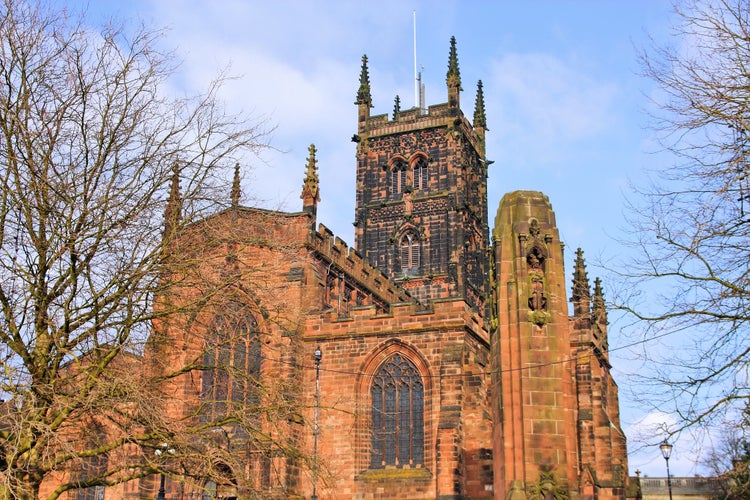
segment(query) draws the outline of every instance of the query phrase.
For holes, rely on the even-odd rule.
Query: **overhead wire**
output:
[[[542,363],[528,364],[522,367],[508,368],[503,368],[481,372],[487,375],[499,374],[558,365],[578,361],[595,355],[592,351],[563,359]],[[607,350],[608,353],[625,349],[648,343],[672,334],[675,332],[669,331],[657,335]],[[369,373],[358,370],[346,370],[340,369],[326,368],[321,362],[320,371],[342,375],[373,377],[376,373]],[[261,360],[264,360],[292,366],[298,368],[316,370],[315,364],[299,363],[292,361],[287,361],[280,358],[273,358],[260,354]],[[446,379],[464,377],[466,373],[454,373],[435,375],[427,374],[422,376],[426,378],[435,378]],[[587,350],[594,351],[594,346],[590,346]]]

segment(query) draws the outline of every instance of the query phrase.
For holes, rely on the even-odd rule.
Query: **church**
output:
[[[520,191],[504,195],[490,228],[487,189],[489,160],[485,157],[486,120],[482,85],[479,81],[471,120],[461,110],[462,85],[455,39],[451,40],[446,78],[447,102],[422,109],[394,110],[393,115],[373,115],[367,57],[363,57],[356,100],[356,178],[355,241],[352,249],[315,219],[320,196],[315,146],[311,146],[302,191],[302,211],[286,214],[234,205],[214,219],[233,218],[236,231],[263,231],[256,250],[239,259],[263,259],[272,274],[263,300],[293,302],[299,317],[291,326],[268,320],[263,328],[270,339],[257,346],[261,359],[288,356],[290,363],[271,367],[277,377],[303,377],[298,394],[315,434],[301,437],[327,470],[328,477],[287,479],[303,498],[354,499],[625,498],[627,475],[626,439],[620,427],[617,387],[610,374],[607,339],[607,316],[599,280],[590,288],[582,252],[578,249],[571,281],[565,276],[562,245],[550,201],[542,192]],[[573,315],[569,317],[567,287],[570,282]]]
[[[619,419],[618,388],[610,373],[605,302],[600,281],[589,282],[582,250],[575,251],[575,266],[568,276],[564,267],[564,251],[549,198],[537,191],[514,191],[503,196],[490,227],[487,190],[489,161],[485,155],[486,120],[482,82],[478,83],[471,117],[461,109],[462,85],[455,39],[451,38],[446,77],[447,102],[401,110],[397,99],[392,115],[374,115],[367,56],[363,57],[356,98],[357,122],[351,139],[356,145],[355,241],[351,247],[316,219],[320,193],[315,146],[310,146],[301,195],[301,211],[285,212],[240,206],[237,174],[229,207],[176,236],[175,256],[198,253],[228,284],[225,296],[211,298],[222,312],[215,317],[156,322],[144,363],[159,371],[158,361],[178,364],[203,349],[199,342],[229,326],[232,310],[241,312],[242,349],[231,359],[263,380],[284,383],[299,409],[298,418],[278,423],[268,434],[290,433],[313,463],[306,471],[289,460],[274,464],[261,457],[247,467],[261,471],[260,488],[270,498],[363,500],[386,499],[621,499],[634,496],[629,486],[626,441]],[[202,414],[215,419],[236,398],[258,403],[270,397],[246,390],[236,381],[204,372],[204,376],[176,378],[167,392],[193,409],[200,404]],[[202,498],[247,498],[234,483],[207,485]],[[162,479],[160,498],[201,498],[184,494],[176,481]],[[215,348],[203,354],[205,362],[227,362],[232,355]],[[191,283],[180,300],[202,300],[200,283]],[[243,266],[257,270],[251,284],[236,271]],[[143,484],[156,496],[159,479],[141,478]],[[174,211],[179,193],[173,192],[167,210],[167,225]],[[205,334],[186,333],[200,323]]]

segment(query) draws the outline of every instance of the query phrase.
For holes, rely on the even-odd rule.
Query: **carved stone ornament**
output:
[[[533,218],[530,222],[529,232],[534,239],[538,238],[540,231],[539,224],[537,219]]]
[[[547,312],[547,298],[545,295],[545,279],[544,262],[545,258],[541,250],[535,246],[529,252],[526,257],[529,295],[528,299],[529,315],[529,321],[540,326],[549,322],[550,315]]]
[[[539,480],[529,485],[527,498],[530,500],[570,500],[570,494],[564,486],[558,483],[553,471],[550,466],[542,466],[540,472]]]

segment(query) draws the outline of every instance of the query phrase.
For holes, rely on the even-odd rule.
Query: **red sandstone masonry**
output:
[[[330,261],[338,268],[346,272],[349,278],[354,280],[363,287],[375,293],[384,303],[405,302],[412,300],[408,293],[398,287],[380,271],[369,264],[354,249],[350,249],[344,241],[337,237],[327,228],[320,223],[318,231],[310,233],[307,242],[310,248],[323,258]]]

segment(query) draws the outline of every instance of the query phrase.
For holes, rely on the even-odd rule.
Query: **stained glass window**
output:
[[[233,405],[245,408],[258,403],[257,385],[260,374],[260,344],[257,333],[257,324],[255,318],[246,309],[241,307],[227,307],[227,313],[216,318],[213,331],[209,335],[206,350],[203,357],[203,363],[206,367],[202,374],[201,387],[202,408],[201,417],[202,421],[209,421],[227,415]]]
[[[400,354],[396,354],[383,364],[376,373],[371,386],[372,408],[372,444],[371,467],[375,469],[391,466],[399,468],[421,466],[424,461],[424,390],[421,377],[413,363]]]
[[[85,481],[91,479],[102,473],[106,472],[108,463],[107,455],[98,455],[84,458],[79,475],[79,481]],[[105,486],[96,486],[78,490],[75,496],[76,500],[104,500]]]

